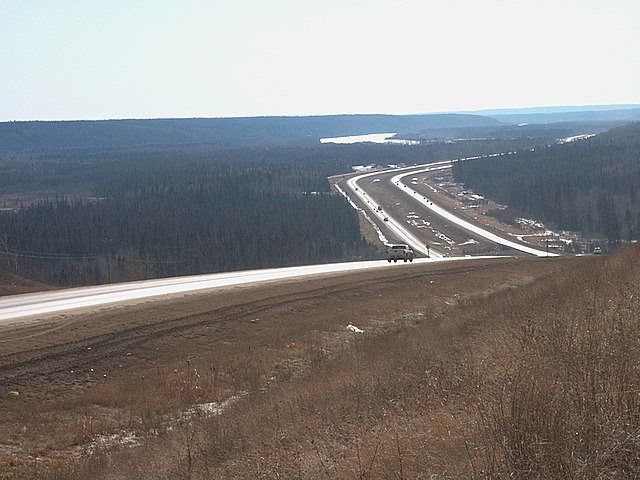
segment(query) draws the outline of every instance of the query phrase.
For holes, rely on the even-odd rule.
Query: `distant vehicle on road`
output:
[[[601,254],[603,253],[601,247],[599,246],[595,246],[593,250],[593,254]]]
[[[404,244],[393,244],[388,246],[387,251],[387,262],[402,260],[405,262],[409,261],[412,262],[414,257],[414,252],[408,245]]]

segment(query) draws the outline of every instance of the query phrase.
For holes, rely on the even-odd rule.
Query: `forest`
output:
[[[252,268],[282,266],[372,257],[376,249],[361,238],[357,214],[341,196],[331,194],[326,176],[340,169],[327,158],[317,163],[314,158],[299,157],[300,150],[274,151],[248,149],[224,151],[118,151],[77,154],[3,164],[0,187],[5,194],[40,191],[40,199],[0,215],[0,269],[33,279],[57,285],[90,284]]]
[[[638,189],[640,185],[640,123],[633,123],[587,139],[526,150],[520,150],[516,154],[486,159],[481,162],[455,162],[453,172],[455,179],[477,192],[510,207],[513,215],[536,218],[553,227],[602,238],[614,245],[622,241],[628,242],[640,238],[640,204],[638,200]]]
[[[453,141],[463,139],[531,139],[544,137],[551,141],[589,131],[593,133],[607,130],[635,118],[640,120],[640,108],[620,111],[584,112],[574,115],[539,115],[535,116],[501,115],[497,118],[474,114],[372,115],[339,115],[292,117],[159,119],[134,119],[87,121],[36,121],[0,122],[0,155],[22,156],[60,151],[65,153],[99,149],[199,148],[205,145],[223,148],[238,147],[317,146],[321,138],[377,133],[397,132],[400,137],[427,143],[435,141]],[[548,123],[549,118],[555,119],[554,123]]]
[[[428,115],[340,115],[293,117],[202,118],[182,119],[135,119],[84,121],[38,121],[0,122],[0,153],[16,153],[50,151],[55,149],[124,148],[157,146],[214,145],[221,147],[238,146],[315,145],[321,138],[374,133],[401,132],[417,132],[427,129],[474,127],[501,125],[497,120],[479,115],[457,114],[432,114]]]

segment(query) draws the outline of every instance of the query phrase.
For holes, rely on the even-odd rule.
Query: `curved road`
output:
[[[366,192],[358,182],[363,179],[392,172],[400,172],[390,179],[391,184],[416,200],[423,206],[435,214],[465,230],[490,241],[534,256],[545,257],[558,256],[558,254],[549,252],[528,246],[500,236],[468,221],[435,204],[423,195],[401,184],[401,179],[407,176],[439,170],[451,169],[452,161],[442,161],[435,163],[367,173],[355,176],[348,180],[347,184],[351,190],[369,209],[371,214],[382,223],[385,217],[389,220],[384,222],[398,237],[402,239],[414,249],[426,255],[427,251],[425,245],[403,226],[403,222],[393,218],[383,211],[378,211],[377,206],[381,204],[371,196],[370,192]],[[481,157],[470,157],[459,161],[467,161],[501,155],[500,153]],[[442,254],[430,248],[431,257],[441,258]]]

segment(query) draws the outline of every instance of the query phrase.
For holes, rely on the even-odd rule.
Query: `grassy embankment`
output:
[[[173,379],[159,373],[153,390],[144,394],[142,385],[129,385],[132,424],[146,418],[147,426],[162,430],[142,446],[66,460],[49,469],[34,461],[23,464],[18,478],[133,478],[143,479],[232,478],[585,478],[633,478],[640,475],[640,281],[640,250],[636,246],[610,256],[583,258],[560,273],[540,277],[530,283],[447,299],[446,307],[435,301],[374,335],[359,335],[346,348],[336,349],[326,337],[309,338],[281,368],[278,380],[266,386],[267,360],[247,356],[243,365],[237,365],[238,389],[250,392],[227,405],[222,414],[200,417],[198,421],[178,420],[168,429],[154,423],[170,398],[187,404],[198,398],[197,388],[215,388],[215,376],[194,377],[186,369]],[[221,399],[232,392],[219,392]]]

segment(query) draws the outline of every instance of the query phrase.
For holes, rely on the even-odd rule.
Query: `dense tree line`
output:
[[[498,125],[498,121],[489,117],[465,114],[383,115],[343,115],[292,117],[205,118],[179,119],[145,119],[82,121],[46,121],[0,122],[0,152],[11,153],[57,149],[67,149],[113,147],[133,147],[193,145],[240,146],[263,146],[317,144],[320,138],[373,133],[419,131],[432,128],[441,128]]]
[[[152,147],[129,149],[60,150],[16,155],[0,155],[0,196],[30,192],[53,196],[111,195],[136,188],[143,181],[162,181],[166,171],[174,166],[172,175],[191,169],[199,162],[203,164],[216,163],[219,169],[255,164],[265,168],[272,168],[284,164],[289,165],[290,179],[282,182],[281,188],[312,190],[320,191],[329,187],[325,177],[335,174],[349,172],[354,165],[418,164],[533,147],[546,144],[555,136],[538,135],[521,137],[427,143],[417,146],[408,146],[377,144],[329,145],[298,147],[272,147],[222,148],[203,145],[186,147]],[[312,183],[303,187],[303,177]],[[305,173],[296,174],[303,168]],[[146,168],[150,164],[157,168]]]
[[[95,202],[61,200],[36,204],[13,215],[3,215],[2,224],[10,251],[16,256],[16,273],[61,284],[102,282],[110,279],[119,280],[331,261],[371,255],[371,248],[361,239],[356,214],[340,197],[327,194],[313,195],[297,195],[274,192],[259,193],[243,189],[212,188],[210,184],[157,186],[127,196]]]
[[[453,169],[454,177],[476,191],[511,207],[520,215],[538,218],[555,227],[608,238],[611,242],[635,240],[640,236],[640,205],[638,201],[638,189],[640,185],[640,124],[636,123],[584,140],[523,151],[515,154],[469,162],[456,162]]]
[[[33,278],[59,284],[84,284],[175,275],[344,260],[372,256],[376,249],[361,238],[357,215],[341,196],[330,193],[326,174],[334,172],[335,164],[305,158],[301,151],[263,152],[251,151],[219,152],[215,155],[183,152],[175,157],[166,152],[137,154],[130,152],[111,153],[98,159],[61,159],[45,162],[22,162],[11,169],[17,172],[9,186],[9,176],[3,176],[4,189],[55,185],[93,193],[92,197],[70,196],[44,199],[11,213],[0,214],[0,268]]]

